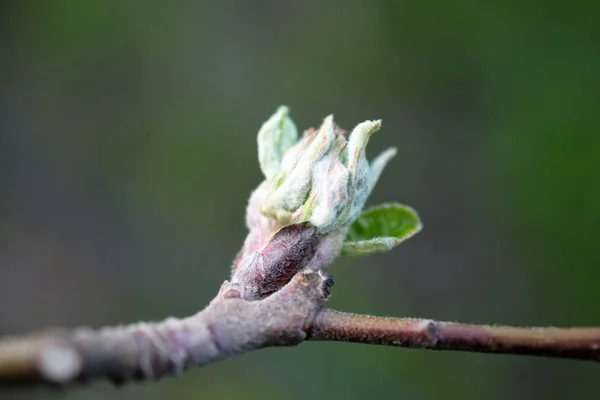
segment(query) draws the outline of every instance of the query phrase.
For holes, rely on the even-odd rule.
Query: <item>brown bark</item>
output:
[[[328,309],[324,309],[315,316],[309,340],[340,341],[437,350],[452,350],[489,353],[530,355],[600,361],[600,328],[557,328],[517,327],[486,325],[475,325],[450,322],[442,322],[425,319],[391,318],[345,313]]]

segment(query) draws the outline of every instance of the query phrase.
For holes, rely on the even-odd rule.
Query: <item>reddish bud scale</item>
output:
[[[284,226],[272,236],[263,247],[252,252],[248,252],[243,248],[234,262],[232,281],[242,285],[245,299],[264,297],[278,290],[291,280],[291,278],[307,266],[313,259],[317,251],[321,238],[316,228],[307,223]],[[244,261],[243,254],[250,254]]]
[[[320,237],[316,228],[307,223],[303,223],[285,227],[277,232],[260,253],[263,261],[260,282],[257,282],[261,288],[262,292],[266,294],[274,292],[286,284],[295,274],[299,272],[310,263],[316,253]]]

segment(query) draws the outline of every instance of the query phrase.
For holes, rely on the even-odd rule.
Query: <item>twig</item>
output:
[[[518,327],[483,325],[474,325],[451,322],[442,322],[425,319],[391,318],[346,313],[324,308],[316,315],[308,340],[339,341],[436,350],[449,350],[488,353],[529,355],[600,361],[600,328],[558,328]]]
[[[305,340],[337,341],[440,350],[531,355],[600,361],[600,328],[524,328],[462,324],[419,319],[378,317],[345,313],[321,307],[321,303],[327,298],[333,282],[329,276],[321,273],[300,273],[280,290],[263,300],[249,301],[238,298],[239,292],[227,281],[210,305],[194,316],[179,320],[171,318],[159,323],[144,323],[98,330],[80,329],[70,332],[53,332],[0,341],[0,386],[40,384],[65,385],[97,379],[109,379],[116,383],[131,381],[156,380],[164,376],[179,374],[190,368],[201,366],[250,351],[273,346],[294,346]]]

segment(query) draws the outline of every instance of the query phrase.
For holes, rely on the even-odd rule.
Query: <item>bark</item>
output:
[[[71,331],[52,331],[0,341],[0,386],[43,384],[60,386],[100,379],[108,379],[118,384],[134,381],[151,381],[247,352],[273,346],[294,346],[306,340],[353,342],[412,348],[542,356],[600,361],[600,328],[526,328],[465,324],[406,318],[388,318],[345,313],[321,307],[329,296],[333,281],[330,275],[319,272],[299,273],[280,290],[266,298],[254,301],[242,299],[235,285],[225,281],[215,299],[203,310],[192,316],[182,319],[171,318],[158,323],[143,323],[97,330],[82,328]]]
[[[600,328],[556,328],[518,327],[487,325],[476,325],[411,318],[391,318],[345,313],[324,308],[315,318],[310,333],[310,340],[340,341],[437,350],[452,350],[487,353],[512,354],[553,357],[600,361]]]

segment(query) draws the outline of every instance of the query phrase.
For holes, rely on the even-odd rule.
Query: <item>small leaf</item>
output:
[[[343,256],[361,256],[377,252],[387,252],[405,240],[411,237],[420,231],[422,227],[421,222],[416,211],[407,206],[396,203],[391,203],[378,206],[365,211],[350,227],[345,239],[342,250]]]
[[[258,134],[258,143],[259,161],[261,169],[267,179],[271,179],[280,172],[282,159],[285,152],[297,142],[298,138],[297,128],[293,122],[289,117],[289,109],[285,106],[280,106],[277,110],[261,127]]]
[[[369,195],[373,190],[383,170],[387,164],[397,153],[397,149],[392,147],[388,149],[375,158],[370,164],[370,168],[368,178],[368,185]]]

